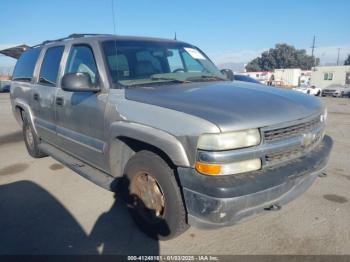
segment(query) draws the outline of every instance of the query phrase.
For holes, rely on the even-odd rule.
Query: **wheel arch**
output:
[[[124,122],[113,123],[111,127],[111,137],[109,145],[109,161],[111,172],[114,177],[119,177],[123,176],[124,169],[129,159],[136,153],[142,150],[148,150],[157,154],[161,157],[173,168],[177,166],[190,166],[189,160],[185,151],[181,143],[172,135],[164,131],[139,124]]]
[[[31,109],[29,105],[25,102],[19,99],[16,99],[13,101],[14,115],[17,121],[21,126],[23,125],[24,117],[23,113],[25,113],[26,120],[29,121],[29,122],[33,129],[35,134],[38,135],[37,130],[34,123],[34,117]]]

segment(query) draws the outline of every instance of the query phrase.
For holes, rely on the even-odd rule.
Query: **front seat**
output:
[[[154,74],[159,73],[150,61],[140,61],[136,64],[135,71],[135,76],[139,78],[147,78]]]

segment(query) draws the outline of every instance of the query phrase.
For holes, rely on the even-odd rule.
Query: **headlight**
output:
[[[260,144],[261,139],[259,129],[248,129],[247,130],[231,132],[214,134],[204,134],[200,136],[198,143],[198,148],[205,150],[225,150],[241,148],[253,146]]]

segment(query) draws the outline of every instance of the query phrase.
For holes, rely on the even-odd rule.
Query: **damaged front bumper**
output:
[[[202,228],[213,228],[235,224],[247,218],[259,213],[272,206],[281,206],[293,200],[307,190],[326,166],[333,142],[329,136],[325,136],[322,142],[310,152],[304,156],[278,166],[267,168],[257,171],[237,175],[217,177],[207,176],[197,173],[195,169],[178,167],[178,172],[182,188],[188,215],[188,224]]]

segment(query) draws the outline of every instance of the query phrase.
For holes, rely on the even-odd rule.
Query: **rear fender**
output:
[[[15,117],[17,121],[21,126],[23,125],[23,121],[21,115],[21,114],[19,111],[20,109],[24,111],[26,119],[29,123],[33,129],[34,133],[38,136],[38,135],[34,122],[34,116],[32,111],[30,107],[24,100],[16,98],[13,102],[13,112]]]

